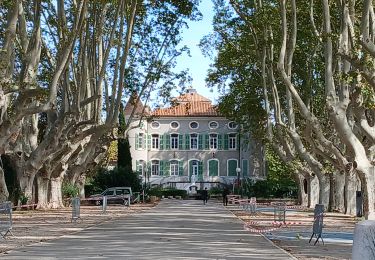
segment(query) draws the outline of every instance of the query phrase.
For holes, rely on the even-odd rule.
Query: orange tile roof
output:
[[[180,96],[176,98],[171,102],[175,104],[168,108],[162,108],[156,109],[153,113],[154,116],[179,116],[177,117],[186,116],[220,116],[215,106],[213,106],[210,100],[194,92],[195,93],[187,93]]]
[[[167,108],[159,108],[155,109],[152,113],[153,116],[182,117],[191,116],[205,117],[210,116],[220,116],[217,110],[216,106],[212,105],[210,100],[198,94],[194,91],[195,92],[187,93],[183,94],[177,97],[172,100],[172,106]],[[140,115],[143,111],[143,105],[141,101],[135,104],[138,97],[136,93],[133,93],[125,107],[125,115],[130,115],[135,105],[136,106],[135,115]],[[147,115],[147,110],[143,112]]]
[[[211,100],[208,99],[194,92],[195,93],[187,93],[183,94],[180,96],[174,99],[173,101],[178,102],[207,102],[211,103]]]

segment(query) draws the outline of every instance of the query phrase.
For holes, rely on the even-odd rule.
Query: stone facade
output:
[[[261,179],[265,177],[264,163],[262,146],[245,136],[239,134],[239,125],[219,115],[209,100],[201,96],[193,89],[189,89],[187,93],[174,100],[174,106],[149,112],[148,120],[140,112],[134,117],[127,134],[130,142],[133,162],[133,169],[139,172],[143,179],[143,182],[152,186],[157,185],[187,190],[192,193],[197,189],[234,183],[239,179],[246,178]],[[146,111],[141,104],[134,104],[134,100],[125,107],[125,115],[129,116],[131,110]]]

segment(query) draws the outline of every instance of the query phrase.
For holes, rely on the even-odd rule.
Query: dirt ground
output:
[[[6,253],[6,251],[27,245],[61,237],[61,236],[77,232],[84,229],[115,218],[128,216],[152,208],[156,204],[134,204],[130,208],[119,205],[115,205],[108,207],[106,213],[102,213],[101,206],[81,206],[80,217],[76,222],[72,220],[72,212],[71,208],[52,210],[19,210],[13,211],[13,227],[12,232],[14,236],[8,235],[5,240],[1,238],[0,249],[0,253]],[[313,209],[295,210],[287,211],[286,218],[286,222],[291,224],[262,233],[278,246],[284,249],[299,259],[307,260],[318,259],[350,259],[352,247],[351,237],[353,233],[355,224],[360,220],[343,214],[335,213],[325,213],[324,218],[323,238],[325,243],[320,242],[314,245],[315,237],[309,245],[309,239],[312,231]],[[245,222],[253,221],[248,227],[260,230],[268,230],[273,229],[272,222],[274,219],[271,207],[255,216],[250,215],[248,212],[242,210],[237,206],[231,205],[227,207],[232,213]],[[337,239],[343,234],[348,234],[349,238],[343,240]],[[333,239],[327,239],[330,234]]]
[[[89,227],[114,218],[121,217],[125,217],[151,208],[156,204],[135,204],[130,207],[126,207],[121,205],[110,205],[104,214],[100,206],[81,206],[80,211],[80,218],[76,221],[72,221],[72,209],[70,208],[52,210],[19,210],[13,211],[13,222],[12,235],[7,235],[5,240],[0,237],[1,241],[0,246],[0,253],[27,245],[57,238],[69,234],[74,233]]]
[[[320,239],[316,245],[313,245],[316,239],[314,236],[310,244],[309,242],[312,232],[313,216],[314,214],[312,209],[293,209],[286,212],[286,223],[289,225],[283,225],[279,227],[273,225],[274,215],[272,208],[264,208],[264,212],[260,209],[258,209],[260,213],[256,215],[251,215],[247,212],[242,210],[237,206],[228,206],[232,213],[248,224],[249,232],[257,232],[257,230],[267,231],[262,233],[273,242],[299,259],[341,259],[351,259],[352,243],[352,235],[354,231],[355,224],[360,220],[354,217],[338,213],[325,213],[324,216],[323,234],[324,246]]]

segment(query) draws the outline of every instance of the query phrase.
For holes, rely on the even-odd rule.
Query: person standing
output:
[[[223,205],[226,206],[227,206],[228,202],[228,198],[227,195],[229,195],[229,191],[227,187],[226,186],[223,190],[222,196],[223,198]]]
[[[206,186],[205,188],[202,192],[202,197],[204,205],[207,203],[208,199],[208,191]]]

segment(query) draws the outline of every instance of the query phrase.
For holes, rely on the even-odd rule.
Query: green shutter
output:
[[[159,150],[163,150],[164,148],[164,135],[159,135]]]
[[[151,142],[152,138],[150,133],[147,137],[148,137],[147,140],[147,145],[149,151],[151,148]]]
[[[224,150],[228,150],[228,146],[229,140],[228,134],[225,134],[224,137]]]
[[[189,166],[189,171],[188,169],[189,173],[189,179],[191,182],[192,170],[193,172],[192,165],[192,161],[189,161],[188,168]]]
[[[190,135],[189,134],[185,134],[185,149],[188,150],[190,149]]]
[[[242,167],[241,171],[243,176],[248,176],[248,160],[244,159],[243,161],[242,159]]]
[[[216,160],[210,160],[209,163],[209,176],[218,176],[218,161]]]
[[[199,150],[203,150],[203,135],[199,134],[198,135],[198,148]]]
[[[164,175],[164,161],[160,160],[159,163],[159,175],[162,176]]]
[[[180,134],[178,136],[178,146],[179,150],[184,150],[183,143],[183,136],[184,135]]]
[[[205,136],[205,149],[208,150],[209,148],[209,136],[207,133]]]
[[[164,174],[165,176],[169,176],[170,174],[170,162],[168,161],[166,161],[164,165]]]
[[[223,139],[221,134],[219,134],[218,137],[218,150],[222,150],[223,148],[222,143],[222,139]]]
[[[146,171],[148,176],[152,175],[151,174],[151,163],[149,160],[147,163],[147,167]]]
[[[165,150],[170,150],[170,135],[168,134],[163,135],[166,137],[164,137],[165,141]]]
[[[183,166],[183,161],[179,161],[178,163],[179,167],[179,176],[183,176],[184,175]]]
[[[139,168],[139,162],[140,161],[136,160],[136,171],[139,175],[140,168],[139,170],[140,166]]]
[[[198,166],[198,180],[203,181],[203,162],[201,161],[199,161]]]
[[[228,160],[228,174],[226,175],[231,176],[237,176],[236,167],[237,169],[237,161],[232,159],[233,160]]]
[[[139,148],[139,135],[137,134],[135,134],[135,149],[138,150]]]

